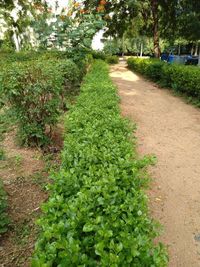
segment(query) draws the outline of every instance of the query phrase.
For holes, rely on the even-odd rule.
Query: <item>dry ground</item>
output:
[[[8,214],[11,222],[7,232],[0,236],[0,267],[26,267],[30,266],[30,260],[38,234],[38,229],[35,223],[40,214],[40,206],[48,197],[46,190],[44,190],[44,186],[49,182],[48,175],[50,168],[47,164],[56,165],[59,163],[59,153],[53,154],[44,154],[41,150],[32,148],[25,148],[17,146],[15,140],[16,131],[14,127],[10,132],[6,133],[2,142],[1,145],[5,153],[5,160],[0,160],[0,177],[3,182],[5,191],[7,192],[8,198]],[[62,133],[63,127],[58,127],[57,129],[59,133],[54,133],[54,145],[53,150],[59,152],[62,146]]]
[[[150,172],[154,179],[151,189],[149,193],[151,210],[154,217],[160,221],[164,226],[164,233],[159,239],[169,246],[170,267],[200,267],[200,110],[187,104],[180,98],[173,96],[169,90],[159,88],[154,84],[135,74],[127,69],[125,63],[121,63],[112,67],[110,75],[118,87],[121,100],[121,106],[122,114],[137,123],[138,150],[139,154],[156,154],[158,161],[155,167],[151,167]]]

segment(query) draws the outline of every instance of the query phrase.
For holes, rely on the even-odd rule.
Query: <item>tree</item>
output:
[[[104,22],[102,19],[100,14],[87,12],[88,11],[83,10],[83,6],[79,3],[73,3],[69,2],[69,5],[67,9],[63,9],[59,14],[53,14],[47,11],[42,13],[38,15],[37,20],[33,24],[34,30],[37,35],[38,42],[42,48],[47,48],[47,44],[51,42],[51,46],[55,48],[61,48],[67,51],[72,54],[74,50],[79,51],[87,50],[91,48],[92,39],[96,32],[103,28]]]
[[[135,28],[134,22],[139,19],[140,19],[144,22],[138,26],[137,32],[141,35],[145,35],[149,37],[153,37],[154,43],[154,53],[156,57],[160,57],[160,47],[159,42],[161,31],[161,29],[165,28],[165,24],[169,25],[166,21],[173,22],[173,15],[175,11],[175,4],[176,0],[146,0],[142,1],[138,0],[131,1],[119,0],[120,1],[115,0],[101,1],[90,0],[88,1],[84,1],[85,9],[98,10],[104,13],[104,18],[107,23],[108,30],[105,34],[121,38],[131,24]],[[165,21],[165,23],[161,23]]]
[[[0,13],[3,19],[6,24],[7,31],[10,33],[5,35],[10,36],[10,42],[15,44],[15,48],[18,52],[19,51],[23,45],[25,41],[29,42],[29,34],[27,30],[35,16],[39,7],[46,5],[46,2],[42,0],[31,0],[33,1],[20,0],[16,1],[12,0],[3,0],[0,4]],[[15,16],[13,16],[13,10],[15,14]],[[3,27],[2,24],[1,27]]]

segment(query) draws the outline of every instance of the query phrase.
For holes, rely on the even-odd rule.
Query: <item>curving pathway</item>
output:
[[[160,221],[164,227],[164,233],[159,239],[169,246],[170,263],[169,267],[200,267],[200,110],[192,106],[187,104],[180,98],[173,96],[170,91],[158,88],[154,83],[147,81],[143,78],[128,70],[125,63],[123,62],[110,68],[110,75],[114,82],[119,87],[119,94],[121,98],[121,106],[122,114],[128,117],[137,123],[138,128],[136,133],[138,140],[138,150],[140,154],[156,154],[158,162],[150,171],[154,179],[151,189],[149,193],[151,210],[154,217]]]

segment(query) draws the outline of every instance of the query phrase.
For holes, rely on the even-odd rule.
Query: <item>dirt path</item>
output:
[[[112,67],[110,75],[119,88],[119,93],[121,97],[121,104],[122,114],[134,120],[138,126],[137,134],[138,140],[138,150],[140,154],[155,154],[158,159],[157,165],[151,169],[152,175],[155,179],[150,192],[151,207],[153,216],[161,222],[164,226],[165,231],[160,239],[166,244],[169,245],[170,267],[200,267],[200,110],[196,109],[192,106],[186,104],[179,98],[174,96],[167,90],[160,89],[153,84],[130,71],[126,69],[125,63],[121,63]]]

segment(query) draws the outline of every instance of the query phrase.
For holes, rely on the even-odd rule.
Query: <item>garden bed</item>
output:
[[[162,244],[154,245],[154,239],[158,234],[157,224],[149,217],[146,194],[144,188],[147,182],[144,173],[144,168],[150,161],[146,158],[138,160],[136,153],[133,149],[134,141],[129,123],[121,117],[118,103],[119,101],[115,87],[108,76],[108,67],[103,61],[97,61],[92,66],[90,71],[85,78],[77,103],[71,110],[66,118],[65,129],[65,143],[62,155],[62,165],[60,171],[53,176],[54,183],[49,186],[50,199],[43,207],[44,214],[38,222],[41,229],[41,233],[36,246],[32,263],[32,267],[41,266],[122,266],[166,266],[168,261],[165,249]]]

